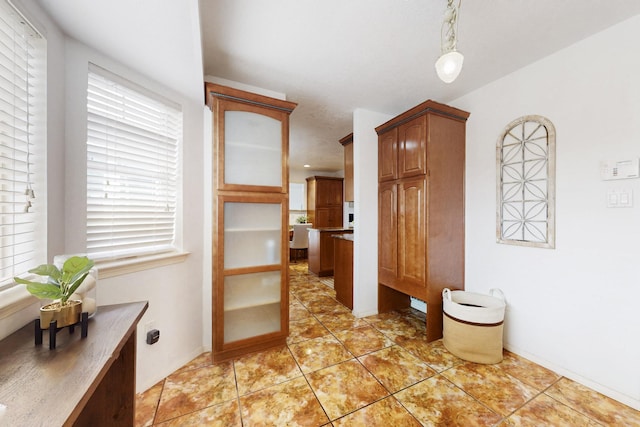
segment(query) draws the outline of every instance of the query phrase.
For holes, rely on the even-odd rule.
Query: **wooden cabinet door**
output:
[[[308,251],[308,267],[311,272],[315,274],[318,274],[320,270],[320,236],[321,232],[315,228],[309,230]]]
[[[288,333],[288,291],[287,287],[288,265],[288,217],[282,214],[287,210],[287,200],[284,195],[278,194],[257,193],[250,195],[236,193],[219,195],[217,199],[218,210],[216,244],[217,258],[214,280],[215,347],[218,352],[230,352],[247,341],[265,335],[286,337]]]
[[[426,174],[427,139],[426,134],[426,116],[421,116],[410,121],[398,127],[398,178],[402,178]]]
[[[325,207],[342,205],[343,179],[317,179],[316,186],[316,207]]]
[[[286,166],[288,149],[289,112],[269,109],[259,105],[253,105],[231,99],[216,99],[214,119],[215,152],[217,161],[216,174],[216,190],[268,192],[288,193],[288,175]]]
[[[378,250],[379,282],[389,286],[394,286],[397,280],[398,272],[397,268],[398,256],[398,207],[397,184],[390,182],[384,182],[379,184],[378,219],[379,217],[378,240],[379,246]]]
[[[336,299],[351,310],[353,309],[353,241],[347,240],[340,238],[333,238],[334,242],[334,286],[336,293]]]
[[[398,148],[398,128],[393,128],[393,129],[384,133],[379,135],[378,148],[378,177],[380,182],[392,180],[397,178]]]
[[[342,212],[342,207],[333,207],[331,208],[320,208],[316,209],[315,222],[313,223],[314,227],[342,227],[343,223]]]
[[[399,285],[407,288],[408,293],[418,297],[425,292],[426,280],[426,226],[426,182],[424,176],[400,181],[398,185],[398,275]]]
[[[353,148],[354,146],[352,142],[348,144],[344,145],[344,157],[345,179],[344,201],[347,202],[354,201],[354,186],[353,182],[354,178],[353,173],[354,172],[353,167]]]
[[[318,274],[319,276],[332,275],[334,274],[334,239],[331,237],[332,233],[328,232],[320,232],[320,271]]]

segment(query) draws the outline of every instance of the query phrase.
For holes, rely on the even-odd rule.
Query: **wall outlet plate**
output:
[[[155,344],[159,339],[160,335],[160,331],[156,329],[154,329],[147,332],[146,341],[146,343],[150,345]]]

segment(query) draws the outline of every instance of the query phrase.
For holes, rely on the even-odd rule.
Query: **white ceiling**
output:
[[[65,33],[173,89],[200,101],[203,97],[203,75],[210,75],[286,94],[288,99],[299,104],[291,118],[290,164],[293,169],[309,162],[315,170],[333,171],[342,168],[342,149],[337,140],[351,132],[352,112],[360,108],[396,115],[427,99],[448,102],[640,12],[640,0],[463,0],[459,13],[458,49],[466,56],[462,73],[454,83],[447,85],[437,79],[433,65],[439,55],[440,31],[446,0],[72,0],[37,0],[59,24]]]

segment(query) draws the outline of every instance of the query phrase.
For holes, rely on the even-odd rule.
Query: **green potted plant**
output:
[[[303,224],[307,223],[308,219],[308,217],[303,215],[296,218],[296,222],[299,224]]]
[[[82,301],[69,299],[86,278],[95,263],[87,257],[73,256],[66,260],[61,269],[52,264],[43,264],[28,271],[34,274],[48,277],[47,282],[40,282],[22,279],[14,276],[16,283],[25,284],[28,292],[41,299],[53,299],[53,302],[40,307],[40,321],[42,329],[48,329],[51,321],[57,320],[57,327],[62,327],[78,323],[82,309]]]

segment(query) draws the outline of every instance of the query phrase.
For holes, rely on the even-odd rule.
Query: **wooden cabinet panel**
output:
[[[402,178],[407,177],[426,174],[427,149],[426,146],[426,117],[422,116],[412,120],[398,127],[398,178]]]
[[[379,136],[378,157],[379,155],[379,181],[384,181],[426,174],[427,139],[426,116],[420,116],[392,129],[386,131]]]
[[[334,246],[332,237],[331,237],[333,233],[321,232],[320,235],[320,270],[318,275],[322,276],[327,275],[333,275],[334,271]]]
[[[465,219],[464,215],[465,179],[464,173],[459,172],[464,169],[465,161],[465,125],[441,116],[433,116],[429,118],[431,131],[430,133],[429,156],[442,160],[438,162],[429,162],[430,175],[428,179],[429,187],[429,230],[428,239],[430,250],[430,262],[432,266],[429,270],[430,281],[453,284],[464,284],[464,237]]]
[[[312,224],[314,228],[333,227],[341,227],[343,224],[343,178],[315,176],[307,178],[307,211],[308,221]]]
[[[420,294],[424,294],[423,290],[426,286],[426,229],[427,225],[425,220],[426,214],[426,196],[425,187],[426,183],[424,178],[420,177],[402,181],[398,185],[398,282],[409,289],[418,288]]]
[[[320,271],[320,262],[321,250],[320,252],[321,245],[320,238],[320,234],[319,230],[309,229],[308,244],[308,269],[315,274],[318,274]]]
[[[426,183],[422,177],[379,184],[379,282],[422,299],[426,298],[426,252],[427,244],[426,233],[427,225],[424,220],[426,212]]]
[[[353,142],[353,133],[339,140],[344,148],[344,172],[345,176],[344,181],[344,201],[349,202],[354,201],[354,179],[353,172],[354,174],[353,163],[353,151],[354,147]]]
[[[319,276],[329,276],[334,274],[334,244],[332,235],[337,234],[352,233],[352,230],[341,228],[335,228],[317,229],[313,228],[309,230],[309,238],[308,259],[309,271]]]
[[[343,199],[342,195],[343,191],[343,178],[337,179],[325,179],[317,180],[316,197],[316,207],[329,207],[341,205]]]
[[[331,236],[334,232],[330,232],[314,229],[309,229],[309,240],[308,257],[309,271],[319,276],[329,276],[334,274],[334,248]]]
[[[353,309],[353,240],[342,238],[334,237],[334,288],[336,292],[336,299],[350,309]]]
[[[379,282],[391,286],[395,286],[398,276],[398,256],[397,252],[398,238],[398,218],[397,209],[398,205],[397,196],[397,184],[392,182],[390,183],[380,183],[379,192],[378,214],[379,222],[378,232],[379,234],[378,262],[379,270]]]
[[[317,208],[316,213],[315,220],[317,224],[321,224],[322,227],[341,227],[343,223],[342,212],[342,208],[336,207],[331,208]]]
[[[396,179],[397,177],[398,149],[398,128],[394,128],[379,135],[378,152],[378,162],[379,160],[378,177],[380,182]]]
[[[307,179],[307,208],[309,220],[308,222],[313,223],[311,220],[315,214],[316,204],[316,179]]]

